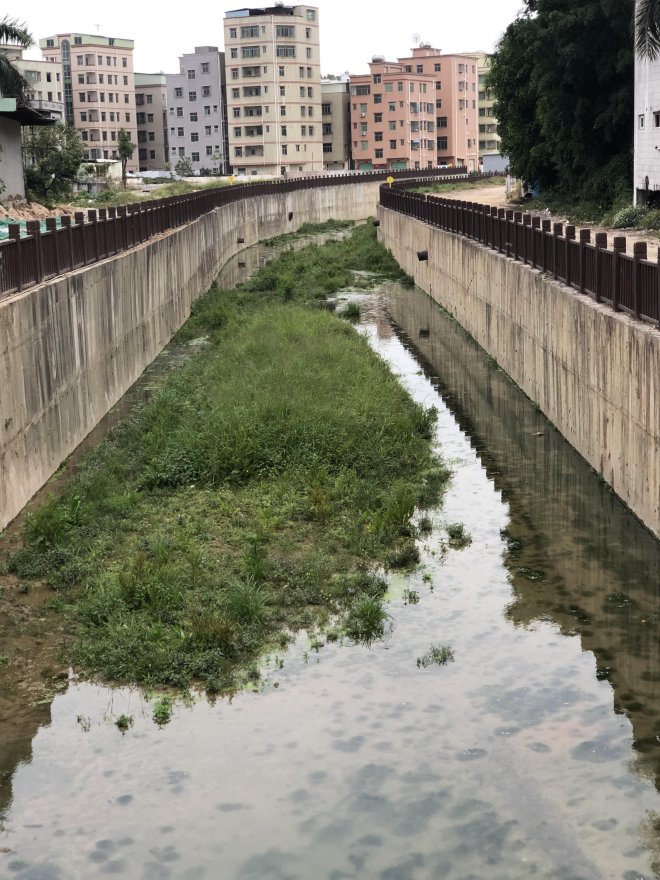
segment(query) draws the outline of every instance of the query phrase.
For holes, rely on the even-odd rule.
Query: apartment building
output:
[[[324,169],[319,33],[319,13],[316,7],[275,5],[270,7],[228,11],[225,16],[224,26],[230,160],[236,174],[245,175],[319,172]]]
[[[64,122],[64,111],[62,69],[61,64],[42,60],[24,59],[22,47],[5,45],[0,47],[2,52],[21,72],[29,84],[27,95],[32,107],[46,117],[60,123]]]
[[[660,205],[660,59],[648,60],[635,56],[634,127],[634,204],[643,204]]]
[[[190,160],[194,174],[227,173],[229,169],[227,141],[227,126],[224,54],[215,46],[195,47],[194,52],[180,56],[180,73],[166,76],[167,100],[167,120],[170,168],[174,169],[177,162],[184,157]]]
[[[40,39],[39,44],[44,61],[61,66],[63,87],[65,122],[78,130],[85,147],[87,160],[106,160],[117,158],[117,143],[119,131],[124,128],[133,143],[137,143],[133,57],[134,41],[98,35],[70,33]],[[127,164],[128,171],[138,170],[137,149]]]
[[[434,77],[434,86],[437,134],[436,138],[437,164],[464,165],[471,171],[478,170],[479,163],[478,142],[478,116],[477,93],[479,53],[443,54],[428,43],[422,43],[412,50],[412,56],[397,59],[406,72]]]
[[[349,169],[351,157],[350,98],[350,84],[347,76],[322,79],[321,84],[322,105],[321,109],[322,117],[323,162],[325,171],[333,171]]]
[[[370,74],[350,75],[350,98],[352,153],[354,167],[361,170],[382,169],[424,169],[433,167],[436,162],[434,76],[409,72],[403,63],[388,62],[381,56],[374,56],[369,66]]]
[[[480,166],[485,171],[504,171],[508,165],[507,157],[501,157],[500,146],[500,139],[494,109],[495,99],[492,93],[485,85],[490,68],[490,55],[482,54],[479,59],[478,68],[478,98],[479,160]]]
[[[166,76],[162,73],[151,74],[135,73],[135,98],[139,171],[149,171],[164,170],[168,167],[169,159],[168,141]]]

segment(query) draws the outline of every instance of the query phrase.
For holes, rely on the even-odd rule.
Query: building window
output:
[[[233,110],[233,117],[236,118],[240,118],[241,114],[241,108],[239,107],[234,107]]]
[[[375,152],[375,157],[376,159],[383,158],[383,149],[376,149]]]
[[[640,114],[638,118],[638,128],[640,129],[644,129],[645,119],[644,114]]]
[[[383,114],[380,112],[378,113],[374,113],[374,123],[381,123]]]
[[[188,93],[188,98],[189,102],[195,102],[197,98],[197,95],[195,91],[192,91]]]
[[[324,123],[322,127],[322,131],[324,135],[331,135],[332,133],[332,124],[330,123]]]
[[[395,150],[397,144],[396,139],[389,141],[389,147],[391,150]]]
[[[368,141],[363,139],[360,143],[360,147],[362,151],[367,151],[368,149]]]
[[[236,47],[232,47],[230,51],[230,56],[233,60],[238,58],[238,50]]]
[[[190,80],[194,80],[196,77],[196,71],[193,69],[189,69],[187,72],[187,78]]]
[[[280,85],[279,90],[280,97],[285,97],[285,93],[286,91],[285,86],[281,86]]]
[[[204,75],[209,73],[209,69],[210,67],[209,62],[205,62],[201,64],[201,71]]]
[[[241,38],[244,39],[255,38],[259,36],[259,25],[253,25],[251,26],[241,26]]]
[[[236,99],[240,98],[240,89],[238,88],[233,88],[232,91],[232,98]]]
[[[281,38],[288,38],[295,39],[295,29],[293,26],[283,25],[276,25],[276,37]]]
[[[281,116],[285,116],[286,114],[286,107],[285,105],[281,105],[280,108],[280,114]]]
[[[437,137],[437,150],[448,150],[448,137]]]
[[[190,121],[193,122],[197,122],[198,120],[198,116],[197,112],[191,112],[190,115]],[[151,119],[148,119],[148,121],[153,121],[153,114],[149,114],[150,117],[151,115]]]
[[[439,128],[446,128],[447,126],[447,117],[438,117],[437,120],[437,124]]]
[[[307,9],[306,12],[306,16],[307,20],[312,21],[316,20],[315,19],[315,10],[313,9]]]
[[[278,74],[281,78],[282,77],[285,75],[285,70],[284,66],[279,66],[278,69]]]
[[[241,137],[242,133],[242,128],[240,127],[234,127],[233,132],[234,130],[234,137]]]
[[[310,47],[306,47],[306,57],[307,59],[311,59],[312,57],[312,48]]]
[[[239,78],[239,72],[238,68],[233,68],[231,69],[231,73],[232,79],[234,79],[235,80]]]
[[[306,125],[302,125],[301,128],[301,136],[305,137],[307,134],[307,127]]]
[[[374,102],[374,104],[378,104],[382,103],[382,94],[374,94],[373,98]]]
[[[331,113],[331,104],[329,103],[323,103],[322,106],[322,114],[325,115],[330,115]]]
[[[128,58],[124,57],[122,59],[122,67],[125,68],[128,66],[127,63],[127,59]],[[116,64],[115,65],[116,67]]]
[[[295,58],[295,46],[289,45],[276,45],[276,53],[277,57],[288,57]]]
[[[229,34],[231,39],[236,39],[237,37],[237,28],[230,28],[229,30]]]
[[[182,98],[183,96],[183,89],[181,88],[175,88],[175,93],[174,91],[175,98]]]
[[[441,64],[439,63],[435,63],[434,66],[434,71],[437,72],[441,72]]]
[[[199,136],[198,132],[191,132],[190,138],[192,143],[193,142],[198,142],[199,140]]]
[[[376,142],[382,142],[383,140],[383,133],[380,131],[378,131],[374,133],[374,138]]]
[[[184,129],[183,127],[179,127],[177,130],[177,136],[182,137],[184,136]]]
[[[212,147],[210,146],[206,146],[205,150],[206,154],[206,156],[212,156]]]
[[[155,139],[155,133],[153,132],[148,132],[148,140],[150,141],[154,141]],[[114,136],[114,131],[113,134]]]
[[[332,153],[333,149],[333,147],[332,143],[323,143],[323,152],[326,153]]]
[[[242,58],[257,58],[261,56],[261,51],[259,46],[248,46],[242,47],[241,54]]]
[[[191,154],[191,158],[193,162],[199,162],[200,160],[200,156],[199,152],[194,152]]]
[[[211,93],[211,89],[210,86],[203,86],[202,91],[202,96],[205,97],[210,97]]]
[[[176,109],[176,115],[178,118],[182,118],[184,114],[183,107],[179,106]]]
[[[125,120],[126,122],[130,122],[131,120],[131,115],[130,113],[126,113],[125,116]]]

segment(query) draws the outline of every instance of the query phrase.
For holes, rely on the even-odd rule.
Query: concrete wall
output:
[[[660,332],[615,312],[527,267],[457,235],[450,234],[389,210],[379,208],[381,241],[391,249],[396,259],[439,304],[445,307],[514,380],[657,537],[660,532]],[[427,248],[429,262],[418,262],[416,253]]]
[[[262,239],[297,229],[303,222],[321,222],[333,217],[359,220],[375,213],[379,183],[371,182],[252,198],[219,209],[186,227],[113,258],[2,300],[0,309],[0,530],[12,519],[136,379],[188,317],[193,300],[208,289],[223,264],[238,251]]]

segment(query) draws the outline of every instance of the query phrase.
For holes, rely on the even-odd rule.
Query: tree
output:
[[[176,174],[181,177],[187,177],[194,176],[194,170],[190,158],[183,156],[178,159],[174,169]]]
[[[634,29],[635,35],[635,49],[639,57],[648,60],[656,60],[660,54],[660,0],[637,0],[636,4]]]
[[[630,27],[633,17],[635,0],[525,0],[525,7],[504,33],[492,58],[488,84],[496,98],[495,112],[502,141],[502,152],[508,155],[512,172],[528,181],[607,206],[630,180],[633,127],[633,56]]]
[[[76,130],[61,124],[33,128],[24,145],[24,156],[27,188],[40,198],[64,197],[70,193],[72,184],[75,179],[84,156],[84,147]]]
[[[28,84],[20,71],[11,61],[5,52],[0,51],[0,95],[17,99],[19,104],[26,103],[26,91]],[[0,23],[0,44],[29,48],[33,43],[32,37],[23,25],[16,21],[5,17]]]
[[[117,152],[122,164],[122,186],[126,188],[126,171],[127,163],[132,157],[136,146],[131,142],[129,134],[122,128],[118,133]]]

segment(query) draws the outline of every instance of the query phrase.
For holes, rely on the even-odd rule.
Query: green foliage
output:
[[[455,548],[462,548],[467,546],[471,543],[472,539],[462,523],[451,523],[446,526],[447,533],[451,546]]]
[[[174,169],[176,174],[181,177],[190,177],[194,175],[194,171],[190,157],[182,156],[177,161]]]
[[[623,183],[629,185],[631,171],[633,86],[633,59],[630,30],[634,6],[633,0],[586,0],[580,3],[567,3],[563,0],[526,0],[523,10],[505,32],[492,58],[488,84],[496,96],[495,113],[502,142],[501,151],[509,157],[512,172],[526,181],[600,204],[603,210],[613,201]]]
[[[25,49],[33,45],[33,39],[23,23],[5,16],[0,22],[0,95],[9,98],[15,98],[20,105],[26,102],[26,92],[29,88],[29,84],[18,67],[11,61],[4,47],[9,45],[21,47]]]
[[[448,480],[448,470],[432,455],[430,442],[436,413],[414,404],[385,364],[351,326],[316,305],[328,278],[352,281],[352,267],[401,274],[391,258],[376,242],[372,225],[355,230],[350,240],[288,254],[259,272],[247,285],[232,291],[213,289],[197,303],[181,339],[207,335],[210,343],[168,379],[154,396],[87,456],[63,494],[36,511],[25,526],[25,546],[11,557],[10,567],[24,579],[38,578],[68,591],[80,625],[74,661],[108,679],[182,688],[199,681],[213,692],[240,684],[266,645],[276,643],[292,631],[350,607],[351,637],[377,638],[385,583],[368,569],[385,561],[393,543],[407,565],[416,551],[410,518],[418,501],[433,503]],[[283,276],[292,279],[292,301],[284,303],[277,292]]]
[[[423,655],[417,658],[417,668],[427,668],[432,665],[446,665],[450,662],[454,662],[454,652],[451,646],[433,646]]]
[[[126,173],[127,163],[132,157],[136,146],[131,142],[130,137],[124,128],[121,128],[118,133],[117,144],[117,154],[121,162],[122,172],[122,182],[125,188],[126,180]]]
[[[120,731],[124,734],[133,726],[134,721],[134,717],[126,714],[122,714],[116,719],[115,724]]]
[[[369,644],[383,637],[388,616],[381,599],[370,596],[364,596],[355,601],[350,608],[344,624],[345,633],[354,641]]]
[[[166,696],[161,696],[154,702],[153,713],[153,721],[159,726],[164,726],[171,720],[174,704],[172,697]]]
[[[359,303],[352,301],[347,303],[340,313],[341,317],[354,321],[359,321],[361,315],[361,311]]]
[[[645,206],[639,205],[640,206],[629,205],[616,213],[612,220],[611,224],[613,228],[629,228],[635,226],[646,217],[648,210]]]
[[[84,148],[78,132],[74,128],[57,124],[52,126],[32,127],[24,143],[24,154],[26,182],[28,189],[38,197],[46,200],[68,196],[84,157]]]

